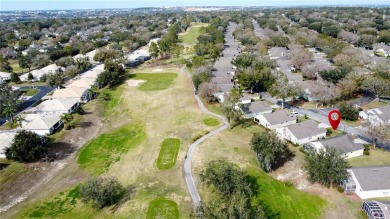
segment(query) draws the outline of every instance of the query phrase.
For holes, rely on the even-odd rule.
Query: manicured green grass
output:
[[[74,209],[77,203],[78,199],[80,195],[79,187],[76,187],[66,192],[61,192],[56,196],[48,201],[45,202],[36,207],[33,212],[29,211],[31,212],[28,217],[33,218],[58,218],[65,213],[69,212],[73,209]]]
[[[149,205],[146,218],[149,219],[174,219],[179,218],[179,213],[177,203],[171,200],[168,200],[162,197],[160,197],[150,202]]]
[[[4,189],[4,185],[5,185],[10,182],[11,182],[16,178],[27,171],[24,164],[17,162],[10,162],[4,159],[1,159],[0,162],[1,168],[4,168],[0,170],[0,191]]]
[[[280,181],[274,179],[259,169],[249,169],[249,174],[254,177],[258,187],[258,193],[256,199],[264,204],[268,210],[266,213],[268,217],[266,218],[287,218],[291,219],[295,218],[298,219],[309,218],[307,219],[315,218],[319,218],[327,202],[319,197],[300,191],[293,187]]]
[[[26,90],[22,90],[21,93],[26,95],[27,96],[33,96],[39,93],[39,90],[37,89],[28,89]]]
[[[217,119],[213,118],[206,118],[202,121],[208,126],[218,126],[220,123]]]
[[[81,167],[91,173],[96,175],[101,174],[107,171],[111,165],[111,164],[120,160],[122,155],[126,153],[130,149],[139,145],[146,137],[145,131],[143,126],[138,124],[135,125],[131,124],[119,128],[112,131],[108,133],[103,134],[86,144],[83,148],[78,154],[77,161]]]
[[[221,107],[219,103],[208,103],[202,99],[202,101],[204,105],[208,110],[212,112],[220,115],[225,115],[222,112]]]
[[[146,74],[140,73],[138,73],[134,75],[133,79],[144,80],[146,80],[146,82],[141,84],[138,88],[144,91],[158,91],[167,89],[173,82],[176,77],[179,76],[175,73],[144,73]]]
[[[363,166],[367,166],[386,165],[390,165],[390,152],[385,151],[379,148],[375,148],[377,149],[370,149],[370,155],[364,155],[357,157],[349,159],[348,160],[349,164],[352,166],[356,167]]]
[[[175,138],[168,138],[163,141],[160,151],[157,161],[157,168],[162,170],[171,168],[175,165],[177,158],[178,152],[180,148],[180,140]]]
[[[201,33],[200,28],[201,30],[201,26],[202,27],[209,25],[205,23],[193,23],[189,29],[187,29],[186,33],[183,34],[179,36],[179,40],[184,44],[195,44],[197,43],[197,39],[198,37]]]
[[[106,117],[110,116],[114,111],[115,113],[114,109],[120,105],[123,101],[123,98],[121,98],[122,90],[123,92],[123,87],[117,87],[110,89],[106,88],[99,91],[99,98],[104,107],[104,111],[105,117]]]
[[[19,73],[23,73],[21,72],[25,73],[28,72],[28,69],[21,70],[23,69],[21,68],[20,67],[18,61],[19,60],[8,60],[10,64],[10,65],[12,68],[12,72]]]

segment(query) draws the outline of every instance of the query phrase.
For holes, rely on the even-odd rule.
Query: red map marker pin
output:
[[[328,119],[334,131],[335,130],[336,130],[338,126],[340,123],[341,119],[341,115],[340,111],[336,110],[331,110],[333,111],[330,111],[328,115]]]

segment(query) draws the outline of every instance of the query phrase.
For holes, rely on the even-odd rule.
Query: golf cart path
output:
[[[191,196],[191,198],[195,206],[195,207],[199,206],[201,199],[196,186],[192,172],[192,159],[197,146],[208,138],[213,136],[224,130],[229,127],[229,123],[225,117],[209,111],[204,105],[200,98],[195,94],[194,96],[197,101],[198,105],[203,112],[207,114],[211,115],[220,119],[224,122],[224,125],[214,130],[203,136],[190,145],[190,147],[187,153],[187,158],[185,159],[184,166],[184,174],[186,183]],[[182,72],[186,70],[182,68]],[[189,77],[191,77],[190,74]]]

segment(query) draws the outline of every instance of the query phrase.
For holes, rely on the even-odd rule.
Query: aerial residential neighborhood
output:
[[[62,0],[55,1],[0,0],[0,218],[145,218],[149,219],[208,218],[235,218],[239,219],[266,218],[327,218],[390,219],[390,4],[386,1],[367,2],[361,1],[298,2],[293,4],[282,1],[223,1],[214,2],[185,0],[181,1],[88,1]]]

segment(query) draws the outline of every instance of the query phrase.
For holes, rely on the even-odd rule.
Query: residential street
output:
[[[297,112],[302,115],[306,115],[310,118],[325,124],[329,124],[328,117],[328,113],[331,109],[330,108],[326,109],[308,109],[298,108],[285,103],[285,108],[296,111]],[[340,124],[337,129],[345,132],[349,134],[357,136],[368,142],[372,143],[372,141],[369,137],[365,136],[362,130],[361,129],[349,126],[344,123],[340,123]],[[273,103],[281,106],[281,101],[276,99],[272,97],[267,93],[266,92],[262,92],[260,93],[264,99]],[[386,144],[388,145],[380,145],[384,150],[390,151],[390,145]]]
[[[20,86],[21,88],[21,90],[30,89],[39,89],[40,91],[34,96],[27,100],[22,103],[20,109],[16,114],[26,109],[38,101],[48,93],[50,93],[54,88],[49,87],[47,86],[41,85],[39,86]],[[9,118],[0,118],[0,125],[4,124],[7,120]]]

